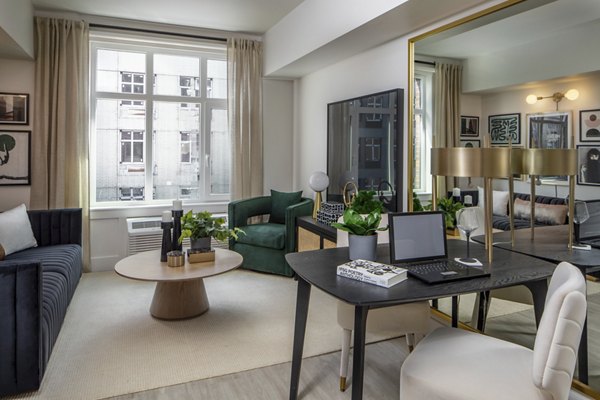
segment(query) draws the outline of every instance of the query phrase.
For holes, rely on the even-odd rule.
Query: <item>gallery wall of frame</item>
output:
[[[577,182],[579,185],[596,186],[600,186],[600,107],[599,109],[583,110],[579,111],[579,140],[581,144],[577,145],[578,153],[578,169]]]
[[[31,185],[31,131],[27,130],[17,129],[18,126],[24,126],[29,125],[29,94],[17,93],[0,92],[0,186]]]

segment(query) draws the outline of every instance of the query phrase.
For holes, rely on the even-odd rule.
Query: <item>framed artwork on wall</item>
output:
[[[571,134],[570,119],[570,111],[559,112],[551,112],[531,114],[527,114],[527,125],[530,148],[561,149],[568,148]]]
[[[481,147],[480,144],[480,140],[461,140],[460,143],[461,147],[473,148],[477,148]]]
[[[582,110],[579,112],[580,140],[582,142],[600,142],[600,109],[595,109],[593,110]]]
[[[530,148],[555,149],[565,149],[569,148],[571,134],[570,117],[571,113],[568,111],[563,112],[558,111],[532,114],[527,114],[527,125]],[[568,182],[567,176],[542,176],[540,178],[542,183],[559,184]]]
[[[0,93],[0,124],[29,125],[29,94],[4,93]]]
[[[473,116],[461,116],[461,130],[460,137],[479,137],[479,117]]]
[[[581,185],[596,186],[600,186],[600,145],[596,146],[592,145],[577,145],[578,165],[577,184]]]
[[[490,134],[490,144],[493,146],[508,146],[509,144],[516,145],[521,145],[521,128],[520,123],[521,113],[514,113],[512,114],[508,114],[490,115],[488,118],[488,130]]]
[[[20,131],[0,130],[0,185],[4,186],[21,185],[30,185],[31,176],[30,171],[30,141],[31,131]]]

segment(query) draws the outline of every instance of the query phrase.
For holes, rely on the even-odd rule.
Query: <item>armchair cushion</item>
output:
[[[255,224],[244,226],[243,229],[246,235],[240,235],[237,242],[255,246],[277,249],[283,249],[285,245],[285,225],[281,224],[265,223],[260,224]]]
[[[288,193],[271,190],[271,209],[269,222],[272,223],[285,224],[285,210],[290,206],[298,203],[301,201],[302,191]]]

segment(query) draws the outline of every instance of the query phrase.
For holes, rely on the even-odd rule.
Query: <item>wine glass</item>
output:
[[[456,215],[457,223],[457,228],[465,234],[467,242],[467,257],[458,259],[461,261],[468,263],[472,263],[476,261],[476,260],[470,257],[470,234],[474,231],[479,227],[479,223],[477,213],[477,209],[474,207],[469,207],[467,208],[463,208],[457,211]]]
[[[581,224],[587,221],[590,217],[587,205],[588,204],[584,201],[575,201],[574,206],[574,211],[573,222],[576,224]]]
[[[574,208],[573,223],[579,225],[587,221],[590,217],[587,205],[588,204],[584,201],[575,201],[574,204]],[[581,226],[578,228],[581,229]]]

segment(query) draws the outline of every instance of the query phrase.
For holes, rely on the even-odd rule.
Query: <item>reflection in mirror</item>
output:
[[[344,187],[351,181],[361,190],[374,190],[384,203],[388,211],[402,210],[402,197],[396,195],[400,186],[399,180],[402,175],[402,150],[398,143],[403,143],[401,114],[403,95],[403,90],[396,89],[388,91],[328,104],[328,174],[330,181],[327,196],[328,201],[343,201]]]
[[[575,195],[579,199],[600,199],[598,186],[586,185],[584,176],[587,172],[585,153],[590,148],[597,148],[600,137],[589,137],[588,114],[600,114],[600,41],[600,2],[596,0],[526,0],[503,2],[498,5],[409,40],[409,97],[410,101],[408,130],[408,187],[418,191],[427,202],[431,199],[431,190],[425,186],[431,176],[427,174],[427,163],[413,164],[420,154],[428,155],[433,141],[427,135],[428,130],[433,137],[437,132],[434,126],[436,107],[431,108],[431,122],[424,121],[423,115],[427,115],[427,104],[422,102],[428,85],[423,71],[432,70],[432,87],[436,80],[435,64],[457,63],[463,66],[459,109],[453,117],[470,116],[480,118],[479,135],[462,135],[461,142],[478,141],[483,146],[506,147],[511,136],[513,148],[552,148],[579,147],[579,178]],[[553,176],[535,180],[537,194],[564,199],[569,192],[563,176]],[[589,384],[596,391],[600,390],[599,359],[597,345],[597,326],[590,328],[589,371]],[[531,193],[532,182],[522,179],[514,182],[514,191],[520,193]],[[461,178],[456,185],[464,191],[482,183],[478,177],[471,182]],[[494,179],[493,190],[507,191],[509,180]],[[498,123],[505,123],[500,134],[492,128]],[[573,88],[579,92],[579,97],[565,95]],[[591,312],[589,321],[598,321],[598,316]],[[512,123],[514,135],[509,135],[508,121]],[[587,283],[594,290],[600,290],[600,285]],[[557,102],[556,94],[564,95],[565,99]],[[413,194],[408,191],[407,200]]]

